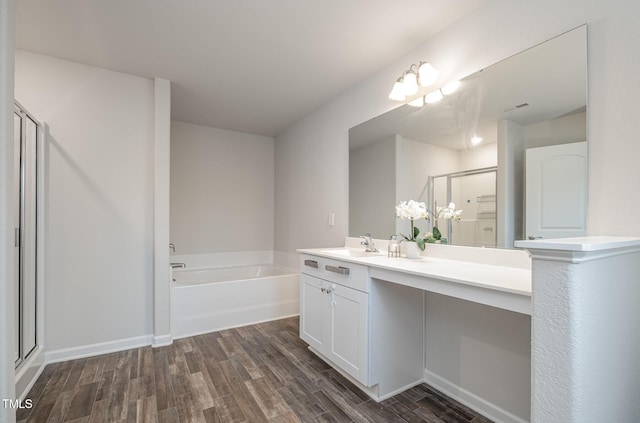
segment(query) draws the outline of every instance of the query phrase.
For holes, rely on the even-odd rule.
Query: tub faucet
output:
[[[363,239],[363,241],[361,241],[361,245],[365,246],[365,251],[368,252],[379,252],[379,251],[375,246],[372,238],[370,233],[366,233],[366,234],[359,237]]]

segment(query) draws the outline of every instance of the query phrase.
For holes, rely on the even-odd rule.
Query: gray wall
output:
[[[171,166],[170,237],[179,254],[200,254],[241,251],[273,250],[274,203],[274,142],[273,138],[195,125],[173,121],[171,131]]]
[[[48,200],[46,212],[45,341],[47,352],[101,343],[143,338],[152,332],[153,290],[153,229],[153,158],[154,88],[152,80],[97,68],[33,53],[16,51],[15,96],[27,109],[48,126],[45,194]]]

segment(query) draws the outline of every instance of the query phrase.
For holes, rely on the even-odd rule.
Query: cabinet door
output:
[[[326,296],[324,289],[325,282],[321,279],[304,274],[300,274],[300,337],[311,346],[320,352],[323,352],[323,318]]]
[[[325,324],[325,355],[330,360],[367,387],[369,385],[368,362],[368,324],[369,294],[335,284],[326,285],[330,293],[326,294],[328,311]]]

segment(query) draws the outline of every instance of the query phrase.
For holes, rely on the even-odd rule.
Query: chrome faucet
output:
[[[174,253],[176,252],[175,248],[175,244],[171,243],[169,243],[169,247],[172,252]]]
[[[363,241],[361,241],[361,245],[365,247],[365,251],[368,252],[379,252],[379,251],[375,246],[372,238],[370,233],[366,233],[366,234],[359,237],[363,239]]]

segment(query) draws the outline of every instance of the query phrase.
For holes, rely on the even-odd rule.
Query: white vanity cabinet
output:
[[[300,319],[300,335],[314,350],[340,369],[365,386],[370,386],[370,354],[369,299],[370,281],[367,267],[325,258],[303,255],[301,260]]]

